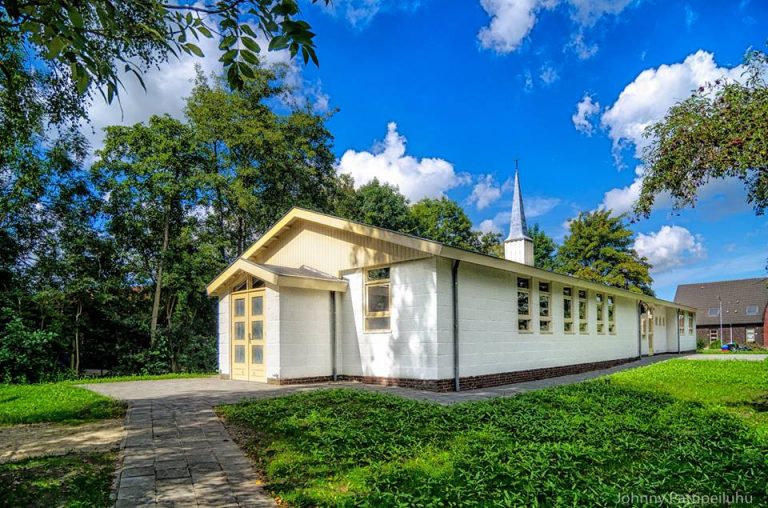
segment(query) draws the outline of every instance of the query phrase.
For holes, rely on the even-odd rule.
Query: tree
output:
[[[343,217],[366,224],[384,228],[403,233],[413,233],[415,226],[407,198],[400,193],[397,187],[386,183],[382,183],[375,178],[355,191],[350,177],[342,175],[342,190],[336,208],[337,213]]]
[[[262,35],[268,42],[270,50],[288,49],[293,57],[300,54],[306,64],[310,60],[317,64],[312,30],[306,22],[296,19],[299,9],[297,0],[205,0],[195,3],[174,3],[161,0],[133,0],[117,2],[111,0],[65,1],[5,0],[0,3],[0,41],[14,38],[24,42],[31,51],[30,61],[44,62],[54,75],[66,77],[79,95],[86,95],[92,83],[103,88],[102,93],[109,103],[118,94],[121,83],[120,73],[131,73],[143,84],[142,75],[145,70],[182,53],[203,57],[203,52],[193,41],[220,35],[221,58],[230,86],[238,90],[254,75],[259,63],[260,44],[256,40]]]
[[[479,235],[479,252],[488,255],[501,258],[505,257],[504,247],[501,233],[487,232]]]
[[[768,55],[759,51],[750,51],[746,58],[746,79],[742,82],[723,79],[702,86],[692,96],[671,107],[663,120],[649,127],[645,133],[651,142],[642,155],[646,169],[639,198],[635,206],[636,215],[648,217],[657,196],[664,191],[672,196],[675,210],[696,204],[698,188],[713,179],[735,177],[743,181],[748,193],[748,200],[758,215],[762,215],[768,205],[768,85],[765,78]]]
[[[534,266],[548,270],[555,270],[556,263],[555,262],[557,245],[553,239],[543,231],[538,224],[534,224],[531,228],[528,229],[528,233],[534,244]]]
[[[480,250],[479,233],[472,229],[472,223],[462,208],[454,201],[446,197],[436,199],[424,198],[412,206],[411,211],[415,221],[416,234],[421,237],[437,241],[455,247],[476,251]]]
[[[652,279],[649,274],[650,266],[645,258],[640,257],[632,247],[634,233],[625,225],[623,216],[613,217],[609,210],[582,213],[570,223],[570,233],[564,240],[556,255],[557,271],[586,280],[605,284],[638,293],[653,295],[651,287]]]

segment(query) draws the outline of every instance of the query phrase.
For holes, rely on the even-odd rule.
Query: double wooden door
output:
[[[232,379],[266,382],[266,369],[265,361],[266,357],[265,294],[264,288],[247,291],[232,293],[232,336],[232,369]]]

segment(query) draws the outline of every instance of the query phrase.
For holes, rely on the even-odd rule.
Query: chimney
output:
[[[514,181],[514,188],[509,235],[504,243],[505,259],[532,266],[534,265],[534,255],[533,240],[528,236],[523,203],[519,180],[518,172],[516,167]]]

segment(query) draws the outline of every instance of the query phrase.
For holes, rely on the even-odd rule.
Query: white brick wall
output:
[[[284,287],[280,289],[279,306],[280,319],[279,328],[279,377],[285,379],[321,376],[328,376],[332,374],[331,352],[330,295],[328,291]]]
[[[266,375],[267,379],[280,377],[281,347],[281,291],[274,287],[268,285],[265,290],[265,347]]]
[[[339,308],[341,325],[339,331],[340,337],[341,361],[338,374],[419,379],[436,379],[438,374],[437,361],[437,289],[435,257],[391,265],[390,277],[391,285],[391,331],[383,333],[366,333],[363,328],[363,271],[357,271],[344,275],[350,286],[342,296]]]
[[[219,338],[218,345],[218,360],[219,372],[226,375],[230,375],[230,296],[227,294],[220,297],[218,303],[218,334]]]

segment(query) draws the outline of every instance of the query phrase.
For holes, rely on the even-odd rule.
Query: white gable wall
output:
[[[279,378],[284,379],[326,376],[332,375],[331,348],[331,320],[330,293],[326,291],[287,287],[281,287],[279,293],[279,313],[280,317],[279,334]]]
[[[340,357],[339,374],[354,376],[385,377],[416,379],[437,379],[437,290],[435,257],[393,264],[390,269],[391,305],[391,331],[370,334],[364,330],[363,301],[363,270],[358,270],[342,275],[349,283],[348,290],[340,298]]]
[[[225,294],[219,298],[218,305],[218,357],[219,373],[226,376],[230,375],[230,353],[231,349],[230,334],[230,294]]]

